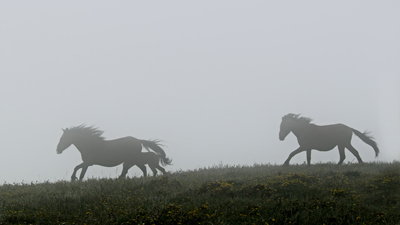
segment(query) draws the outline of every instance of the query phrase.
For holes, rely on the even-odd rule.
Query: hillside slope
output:
[[[271,165],[233,166],[217,166],[189,171],[182,171],[159,177],[118,179],[94,179],[81,182],[60,181],[55,183],[7,184],[0,185],[0,223],[5,224],[179,224],[385,224],[397,224],[400,220],[400,162],[380,163],[352,164],[338,166],[333,164],[295,165],[286,167]]]

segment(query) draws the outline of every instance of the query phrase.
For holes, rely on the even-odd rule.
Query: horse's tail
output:
[[[355,134],[363,141],[372,147],[373,147],[374,150],[377,158],[378,154],[379,156],[379,152],[380,152],[376,142],[375,142],[373,137],[370,134],[369,136],[369,132],[366,132],[362,133],[359,131],[355,129],[351,128],[354,133]]]
[[[172,163],[172,159],[167,158],[165,153],[163,149],[159,146],[163,146],[162,145],[158,143],[161,141],[155,140],[140,140],[144,148],[149,151],[149,149],[152,149],[155,153],[161,157],[160,161],[163,166],[171,165]]]

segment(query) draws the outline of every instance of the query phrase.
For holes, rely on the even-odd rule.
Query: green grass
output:
[[[271,165],[233,166],[217,166],[189,171],[182,171],[159,177],[120,179],[93,179],[81,182],[60,181],[55,183],[7,184],[0,185],[0,224],[400,224],[400,162],[386,163],[350,164],[339,166],[333,164],[295,165],[286,167]]]

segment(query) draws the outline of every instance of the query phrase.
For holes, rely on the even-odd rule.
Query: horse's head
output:
[[[61,129],[63,130],[63,134],[60,139],[59,143],[58,143],[56,151],[57,151],[57,154],[61,154],[65,149],[69,147],[72,143],[71,133],[69,129],[67,128],[65,129]]]
[[[282,116],[282,121],[280,125],[279,140],[283,141],[287,135],[291,132],[291,125],[290,125],[292,121],[291,119],[284,116],[283,118]]]

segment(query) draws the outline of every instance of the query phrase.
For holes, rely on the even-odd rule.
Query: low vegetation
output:
[[[55,183],[7,184],[0,185],[0,224],[400,224],[400,162],[392,163],[378,163],[350,164],[339,166],[333,164],[295,165],[285,167],[273,165],[233,166],[217,166],[189,171],[180,171],[164,176],[144,178],[112,179],[91,179],[81,182],[60,181]]]

